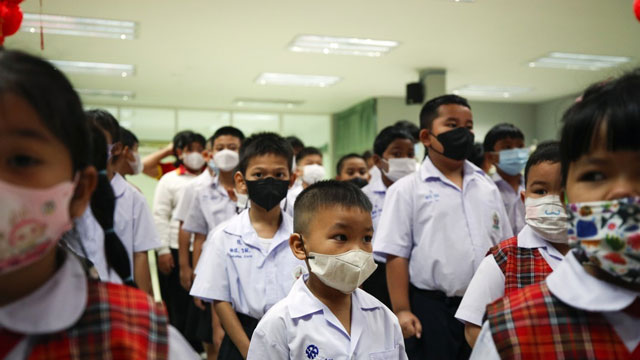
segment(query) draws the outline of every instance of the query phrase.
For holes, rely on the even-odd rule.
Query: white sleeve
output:
[[[401,328],[398,321],[397,316],[396,318],[394,314],[393,316],[395,317],[394,326],[394,331],[395,343],[399,348],[399,355],[398,359],[401,360],[407,360],[408,358],[407,354],[406,353],[405,343]]]
[[[201,360],[200,356],[196,353],[194,351],[191,346],[184,338],[179,332],[179,331],[172,326],[168,324],[168,340],[169,350],[168,359],[171,360]]]
[[[154,221],[160,242],[160,246],[158,253],[161,255],[170,253],[170,230],[171,228],[170,223],[172,215],[172,194],[170,190],[168,182],[171,179],[165,175],[159,181],[155,191],[153,209],[153,215]]]
[[[471,355],[469,360],[500,360],[500,358],[493,340],[491,332],[489,327],[489,323],[485,321],[477,339]]]
[[[218,228],[218,230],[209,234],[207,238],[206,242],[211,242],[210,246],[204,247],[196,268],[197,275],[191,288],[190,295],[201,299],[210,302],[214,300],[221,301],[231,302],[231,297],[226,266],[226,261],[227,253],[225,246],[224,238],[225,234],[222,228]]]
[[[413,219],[413,202],[411,188],[414,180],[412,175],[404,178],[395,183],[388,189],[383,206],[383,211],[376,230],[374,233],[373,248],[374,255],[385,258],[388,254],[409,259],[413,245],[412,229]]]
[[[185,216],[183,226],[183,230],[193,233],[204,234],[208,234],[209,230],[207,222],[202,207],[201,197],[196,194],[194,194],[190,203],[190,207]],[[186,196],[186,193],[183,198],[183,200]]]
[[[289,359],[290,357],[288,346],[283,337],[282,331],[278,331],[281,329],[266,329],[258,324],[258,326],[254,332],[250,340],[250,344],[248,352],[247,360],[274,360]],[[280,319],[272,319],[276,321]]]
[[[185,186],[182,196],[178,202],[172,220],[182,221],[182,222],[186,221],[187,216],[190,210],[196,192],[192,186]]]
[[[501,240],[500,241],[508,239],[515,236],[510,217],[508,216],[506,208],[499,192],[496,187],[495,193],[498,199],[498,203],[499,211],[500,222]]]
[[[136,192],[133,196],[134,202],[133,217],[134,215],[133,232],[133,253],[146,251],[160,247],[160,243],[158,235],[156,231],[154,221],[149,208],[143,195]]]
[[[487,305],[504,296],[505,278],[503,273],[492,255],[488,255],[482,261],[475,273],[466,291],[455,316],[459,320],[473,324],[478,326],[482,325],[483,318]]]

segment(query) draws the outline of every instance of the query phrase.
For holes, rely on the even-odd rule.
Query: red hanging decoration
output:
[[[2,34],[5,36],[9,36],[15,34],[19,29],[23,19],[23,13],[20,7],[16,4],[11,4],[9,3],[6,7],[6,11],[4,15],[3,13]]]
[[[635,0],[634,3],[633,7],[636,18],[640,21],[640,0]]]

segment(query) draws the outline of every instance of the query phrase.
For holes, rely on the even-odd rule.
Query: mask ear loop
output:
[[[306,260],[315,259],[315,256],[310,256],[306,249],[306,247],[304,243],[304,239],[302,235],[302,234],[299,233],[300,238],[303,244],[303,248],[305,253]]]

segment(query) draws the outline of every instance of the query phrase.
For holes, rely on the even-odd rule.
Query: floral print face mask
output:
[[[568,211],[570,218],[569,243],[576,249],[575,254],[581,262],[593,265],[623,281],[632,284],[640,284],[640,196],[606,201],[591,202],[568,204]]]

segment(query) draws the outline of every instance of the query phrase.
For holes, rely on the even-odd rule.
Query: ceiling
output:
[[[127,90],[135,91],[135,98],[129,101],[92,99],[104,104],[221,109],[237,109],[232,100],[239,98],[297,100],[305,103],[290,112],[333,113],[371,96],[404,96],[406,83],[416,81],[420,68],[443,68],[447,69],[447,87],[449,91],[467,85],[518,86],[532,88],[531,92],[499,101],[520,102],[539,102],[578,92],[589,83],[620,73],[622,69],[592,71],[528,68],[528,62],[553,51],[634,57],[628,68],[640,64],[640,24],[632,14],[632,0],[479,0],[471,3],[446,0],[226,0],[107,0],[43,0],[42,13],[134,21],[138,23],[137,40],[104,39],[45,34],[45,50],[41,53],[39,34],[20,32],[6,41],[4,46],[26,50],[53,59],[135,64],[136,75],[128,78],[80,75],[70,76],[76,88]],[[286,49],[290,41],[299,34],[346,36],[400,41],[401,45],[385,56],[373,58],[337,55],[294,53]],[[328,88],[308,88],[258,85],[254,81],[261,72],[276,72],[341,76],[342,82]],[[39,1],[27,0],[22,5],[24,12],[39,12]]]

